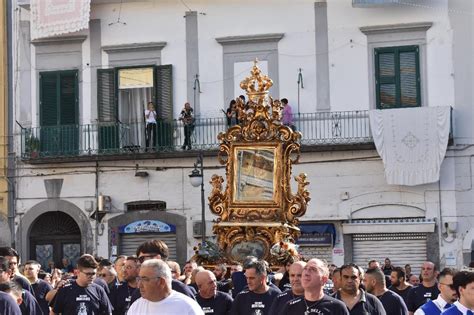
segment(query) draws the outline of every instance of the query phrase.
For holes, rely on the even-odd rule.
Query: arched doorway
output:
[[[33,222],[30,234],[30,258],[39,261],[45,270],[49,261],[54,261],[56,266],[61,266],[61,261],[64,256],[74,265],[81,254],[81,232],[79,226],[72,217],[65,213],[60,211],[51,211],[41,215]]]

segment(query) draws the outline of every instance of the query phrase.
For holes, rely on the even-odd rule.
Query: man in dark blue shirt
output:
[[[282,310],[276,310],[278,315],[349,315],[348,310],[342,302],[324,294],[324,287],[329,278],[329,270],[326,264],[319,259],[311,259],[303,268],[301,280],[301,285],[304,290],[304,296],[295,299],[290,301],[284,306]]]
[[[22,315],[42,315],[44,314],[40,306],[33,295],[29,292],[22,289],[14,280],[9,282],[1,283],[0,286],[0,291],[2,291],[9,294],[16,300],[19,307]]]
[[[241,292],[237,295],[233,303],[231,313],[233,315],[267,315],[273,302],[277,295],[281,293],[280,289],[270,287],[267,283],[267,269],[266,262],[259,260],[249,264],[249,265],[245,270],[245,274],[248,286],[248,289]]]
[[[440,292],[437,286],[436,277],[437,276],[436,267],[434,263],[428,261],[423,263],[422,268],[422,277],[423,281],[418,286],[411,289],[408,294],[407,299],[407,308],[411,315],[422,305],[431,300],[436,300]]]
[[[49,315],[50,310],[48,303],[45,298],[47,293],[52,290],[51,285],[47,282],[38,278],[38,274],[41,267],[38,261],[30,260],[25,263],[24,271],[25,275],[30,282],[34,292],[35,297],[39,304],[44,314]]]
[[[55,301],[53,309],[53,314],[76,314],[99,315],[110,315],[112,312],[112,307],[108,297],[104,289],[93,282],[93,280],[96,274],[97,263],[91,255],[85,254],[78,259],[77,264],[79,272],[76,280],[71,283],[67,284],[58,291],[55,297]]]
[[[341,289],[336,293],[335,297],[343,302],[348,308],[350,315],[360,315],[364,314],[379,315],[386,315],[386,313],[381,302],[374,296],[360,289],[361,279],[361,275],[359,266],[352,264],[348,264],[341,267]]]
[[[365,275],[364,283],[368,292],[378,297],[382,304],[387,314],[388,315],[408,315],[408,311],[405,304],[403,300],[399,295],[392,291],[386,288],[385,277],[384,273],[379,269],[368,269]]]
[[[306,263],[302,261],[298,261],[291,264],[288,271],[289,277],[289,282],[291,286],[291,289],[285,291],[278,295],[272,305],[270,310],[270,314],[277,314],[289,301],[297,298],[303,296],[304,292],[301,282],[302,273]]]
[[[214,273],[208,270],[204,270],[197,273],[195,278],[198,289],[198,293],[196,296],[196,300],[203,310],[205,314],[224,315],[228,315],[231,309],[233,300],[229,294],[223,292],[217,291],[217,281]]]
[[[14,249],[10,247],[0,247],[0,255],[7,259],[9,263],[9,267],[11,271],[11,279],[21,286],[25,290],[29,291],[30,293],[34,295],[34,292],[29,282],[19,271],[18,267],[20,263],[20,258],[18,252]]]
[[[21,315],[21,312],[19,307],[16,302],[9,294],[2,292],[0,292],[0,314],[5,315]]]
[[[137,278],[139,274],[139,270],[138,261],[135,256],[130,256],[126,258],[123,268],[123,273],[124,281],[119,284],[119,286],[112,290],[110,296],[112,305],[114,309],[113,311],[113,315],[125,315],[129,308],[131,304],[131,300],[132,296],[135,291],[139,291],[138,286]]]

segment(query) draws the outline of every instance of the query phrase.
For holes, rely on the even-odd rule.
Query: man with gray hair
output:
[[[155,314],[184,315],[202,315],[204,314],[198,303],[194,300],[171,289],[171,284],[172,280],[171,271],[168,265],[163,261],[159,259],[152,259],[144,261],[140,268],[138,280],[141,297],[132,304],[127,314],[138,314],[142,315]]]
[[[233,300],[231,296],[228,294],[217,290],[217,281],[214,273],[208,270],[204,270],[198,272],[195,277],[195,279],[198,289],[198,293],[195,298],[206,314],[223,315],[227,315],[231,309]]]
[[[267,315],[274,300],[281,292],[278,288],[273,288],[267,284],[267,265],[265,261],[261,260],[254,260],[246,265],[245,263],[245,275],[248,287],[248,289],[241,292],[236,296],[232,306],[231,315]]]

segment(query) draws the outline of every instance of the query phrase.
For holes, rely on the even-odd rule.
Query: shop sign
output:
[[[119,227],[119,232],[124,234],[145,233],[164,233],[175,232],[176,228],[174,225],[168,224],[164,222],[156,220],[139,220],[141,221],[136,221],[129,224],[125,225]]]

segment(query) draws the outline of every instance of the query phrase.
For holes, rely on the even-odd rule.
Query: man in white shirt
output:
[[[429,301],[416,310],[415,315],[439,315],[443,311],[451,306],[456,301],[457,297],[456,291],[454,289],[453,285],[453,281],[454,271],[449,268],[444,268],[438,276],[438,286],[440,293],[437,298],[437,299]]]
[[[138,314],[142,315],[155,314],[180,315],[204,315],[203,311],[196,301],[171,289],[171,283],[172,278],[169,266],[160,259],[151,259],[144,262],[141,266],[138,279],[141,297],[132,304],[127,314]]]

